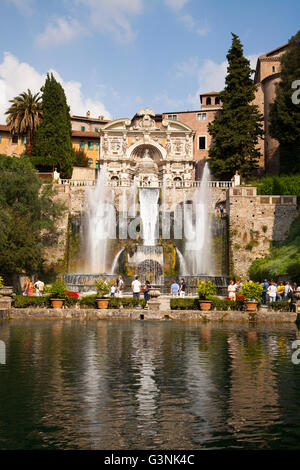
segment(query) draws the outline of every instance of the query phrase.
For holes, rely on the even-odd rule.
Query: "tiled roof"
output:
[[[72,130],[72,136],[75,137],[91,137],[99,139],[99,133],[97,132],[82,131]]]
[[[6,125],[4,125],[0,124],[0,130],[10,132],[9,127]]]

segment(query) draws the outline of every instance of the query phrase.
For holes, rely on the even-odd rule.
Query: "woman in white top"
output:
[[[276,301],[277,292],[277,288],[274,282],[272,282],[268,289],[267,294],[268,292],[269,297],[269,301],[271,302]]]
[[[118,284],[117,289],[118,297],[121,298],[123,297],[124,283],[122,279],[122,278],[121,274],[118,278]]]
[[[233,280],[231,280],[229,285],[228,288],[228,294],[229,300],[234,300],[235,302],[236,298],[236,285],[235,285]]]

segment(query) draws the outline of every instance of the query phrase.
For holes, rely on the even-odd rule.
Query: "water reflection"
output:
[[[23,321],[0,322],[0,337],[6,344],[7,358],[6,365],[0,365],[0,449],[15,449],[63,448],[68,449],[180,449],[217,448],[299,448],[300,367],[291,364],[292,342],[300,336],[294,325],[262,325],[179,322],[103,321],[95,322],[47,321]]]

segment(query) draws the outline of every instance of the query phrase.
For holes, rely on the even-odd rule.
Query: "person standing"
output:
[[[292,287],[290,282],[288,282],[285,284],[284,293],[284,299],[285,301],[289,301],[291,297],[292,293]]]
[[[283,301],[284,299],[284,287],[283,282],[279,282],[279,284],[277,286],[277,294],[280,301]]]
[[[183,298],[185,297],[186,284],[184,280],[185,279],[181,279],[179,291],[180,293],[180,297]]]
[[[111,297],[115,297],[116,289],[115,283],[115,279],[113,279],[111,280],[110,295]]]
[[[133,298],[140,298],[141,288],[141,283],[139,279],[139,276],[136,276],[134,281],[132,282],[131,287],[131,288],[133,292]]]
[[[28,296],[33,296],[33,287],[34,287],[32,282],[30,280],[28,290]]]
[[[178,295],[179,290],[179,286],[177,282],[175,281],[174,281],[171,286],[170,291],[170,292],[173,297],[177,297]]]
[[[270,301],[271,302],[277,301],[276,300],[277,292],[277,288],[275,284],[275,282],[271,282],[271,284],[268,289],[268,293]]]
[[[25,284],[24,291],[23,295],[28,296],[29,286],[31,281],[30,280],[26,275],[25,280]]]
[[[236,299],[236,286],[233,280],[231,280],[227,290],[228,290],[228,294],[229,300],[231,300],[235,301]]]
[[[42,296],[43,294],[44,287],[44,283],[38,279],[35,283],[34,286],[36,290],[36,296]]]
[[[151,286],[149,281],[147,279],[146,281],[143,290],[144,294],[144,298],[146,302],[146,304],[144,308],[148,309],[148,302],[150,299],[150,292]]]
[[[123,297],[124,283],[121,275],[119,275],[117,283],[117,289],[118,297],[121,298]]]
[[[266,279],[265,279],[263,283],[262,284],[263,289],[262,292],[262,304],[265,305],[266,305],[267,301],[267,293],[269,286],[269,284]]]

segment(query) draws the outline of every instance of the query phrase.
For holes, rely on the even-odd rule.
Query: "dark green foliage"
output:
[[[128,298],[124,298],[110,297],[109,302],[108,309],[119,309],[121,304],[125,308],[135,308],[138,306],[145,307],[146,303],[145,299]],[[96,299],[100,297],[97,294],[93,295],[84,296],[80,301],[80,308],[87,308],[96,309],[97,307]]]
[[[44,159],[44,165],[47,166],[52,163],[56,167],[60,173],[62,178],[71,178],[73,166],[73,153],[71,137],[72,133],[71,131],[70,110],[67,104],[65,93],[61,85],[55,79],[52,74],[48,74],[46,80],[44,87],[42,89],[42,96],[43,118],[37,132],[33,155]]]
[[[296,195],[298,199],[298,202],[300,202],[300,174],[296,174],[292,175],[268,176],[252,182],[250,184],[257,187],[257,193],[261,195]]]
[[[287,240],[272,247],[269,255],[263,258],[256,260],[251,266],[249,272],[251,279],[262,282],[261,281],[266,278],[275,280],[280,276],[289,276],[290,280],[295,282],[299,285],[300,281],[300,217],[297,217],[292,224],[289,233]]]
[[[45,296],[36,297],[34,296],[29,296],[17,295],[14,297],[13,306],[15,308],[19,308],[40,307],[49,307],[51,306],[50,297],[49,295]]]
[[[279,141],[280,145],[279,151],[280,153],[280,173],[292,174],[295,172],[300,172],[300,102],[299,82],[292,87],[293,83],[300,80],[300,30],[296,35],[290,38],[287,52],[281,56],[281,80],[276,89],[276,97],[274,102],[270,107],[270,135]],[[294,93],[294,100],[291,98]]]
[[[41,185],[36,173],[27,158],[19,159],[0,155],[0,273],[7,282],[11,281],[14,274],[25,272],[29,275],[40,272],[43,260],[43,248],[57,242],[57,232],[56,221],[63,211],[63,205],[53,202],[54,192],[51,185]]]
[[[73,165],[77,167],[89,167],[89,160],[87,155],[83,149],[75,149],[74,146],[72,150],[73,154]]]
[[[171,298],[170,301],[170,306],[171,310],[199,310],[199,299],[197,298]]]
[[[210,167],[215,177],[219,179],[231,180],[232,176],[238,171],[243,177],[247,178],[255,173],[258,167],[258,162],[260,155],[258,147],[258,138],[262,136],[262,122],[263,118],[259,111],[257,106],[252,104],[255,97],[256,86],[251,78],[252,71],[249,60],[244,57],[243,52],[243,47],[238,37],[233,33],[232,46],[227,55],[228,65],[225,89],[218,95],[223,103],[223,108],[220,116],[215,118],[213,122],[209,124],[209,132],[213,139],[214,143],[209,151],[210,163]]]
[[[287,301],[277,301],[273,302],[267,302],[268,309],[276,311],[289,311],[290,309],[290,303]]]
[[[232,310],[230,311],[242,310],[244,309],[244,305],[243,301],[237,300],[238,301],[233,301],[225,299],[220,299],[217,297],[209,296],[208,300],[212,300],[211,310],[221,311],[225,311]],[[171,310],[200,310],[199,299],[197,298],[170,298],[170,306]]]
[[[96,299],[99,297],[95,294],[96,295],[88,295],[81,298],[79,302],[80,304],[80,308],[85,308],[96,309],[97,307]]]
[[[52,298],[63,299],[65,298],[67,292],[67,288],[65,284],[59,281],[57,281],[53,283],[49,289]]]

